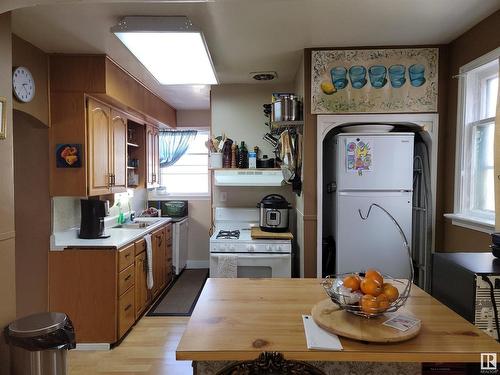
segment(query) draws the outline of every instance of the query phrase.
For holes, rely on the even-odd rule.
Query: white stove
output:
[[[215,228],[210,241],[210,277],[236,277],[250,277],[291,277],[291,240],[257,239],[251,239],[251,228],[259,225],[259,210],[255,208],[215,208]],[[233,273],[221,272],[222,265],[228,263]]]

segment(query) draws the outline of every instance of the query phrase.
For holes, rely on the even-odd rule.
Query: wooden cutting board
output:
[[[294,238],[293,237],[292,233],[288,232],[269,232],[263,231],[258,227],[252,227],[251,230],[251,235],[252,239],[274,239],[287,240],[291,240]]]
[[[344,310],[342,310],[329,299],[325,299],[317,304],[312,309],[312,316],[315,322],[322,328],[337,335],[349,338],[367,342],[387,343],[405,341],[411,339],[419,334],[421,327],[420,323],[404,332],[398,330],[381,324],[391,317],[386,315],[369,319],[354,315]],[[404,308],[400,308],[397,313],[405,313]]]

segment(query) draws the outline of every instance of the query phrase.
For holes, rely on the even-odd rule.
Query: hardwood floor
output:
[[[191,361],[175,361],[175,351],[189,319],[188,317],[143,317],[136,325],[119,346],[109,351],[70,351],[68,356],[69,370],[69,375],[79,375],[102,374],[116,375],[120,374],[179,375],[192,374]]]

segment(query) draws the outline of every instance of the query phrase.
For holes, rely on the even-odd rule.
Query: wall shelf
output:
[[[274,129],[283,128],[287,128],[298,127],[304,125],[304,121],[302,120],[298,121],[279,121],[271,122],[271,127]]]

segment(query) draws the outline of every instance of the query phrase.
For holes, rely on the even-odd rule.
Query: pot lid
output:
[[[286,199],[282,196],[277,194],[266,195],[261,201],[260,204],[261,207],[268,208],[289,208],[289,204]]]
[[[19,337],[36,337],[53,332],[63,327],[67,321],[67,317],[65,313],[51,312],[47,312],[43,313],[39,313],[27,316],[10,323],[8,328],[10,336]]]

